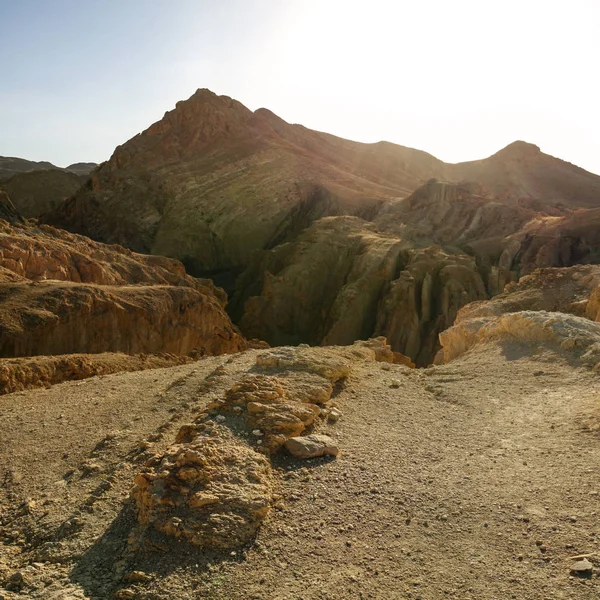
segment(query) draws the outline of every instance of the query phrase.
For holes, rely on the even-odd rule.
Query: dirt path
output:
[[[344,414],[339,423],[321,428],[338,439],[343,453],[336,459],[317,459],[303,463],[281,456],[275,461],[281,473],[280,501],[261,529],[255,543],[246,552],[223,556],[202,554],[183,544],[167,553],[158,549],[141,554],[131,567],[149,574],[149,582],[130,586],[135,599],[195,598],[275,600],[377,598],[489,600],[519,599],[598,598],[600,578],[570,578],[568,556],[600,551],[600,387],[595,376],[552,355],[508,360],[497,347],[487,346],[484,352],[470,354],[446,366],[413,371],[377,363],[359,363],[336,399]],[[33,571],[27,596],[37,598],[112,598],[120,559],[134,515],[123,501],[150,442],[155,449],[172,441],[180,423],[186,422],[210,398],[217,397],[253,363],[257,350],[232,357],[213,358],[177,368],[110,376],[0,398],[3,421],[0,456],[3,472],[0,576],[8,577],[17,569]],[[222,363],[225,374],[205,380]],[[391,378],[401,378],[400,388],[390,388]],[[34,502],[31,508],[19,504],[28,499]],[[600,554],[590,559],[600,567]]]

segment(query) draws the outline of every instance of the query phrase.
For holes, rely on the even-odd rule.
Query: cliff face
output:
[[[487,297],[484,284],[473,259],[463,253],[449,254],[438,248],[415,250],[397,237],[378,232],[374,225],[356,218],[337,217],[321,220],[293,242],[264,253],[238,280],[238,293],[234,299],[235,306],[242,311],[240,323],[245,334],[267,340],[273,344],[306,343],[330,345],[344,344],[374,336],[385,336],[395,351],[408,355],[419,364],[428,364],[435,354],[438,333],[453,323],[458,309],[468,302]]]
[[[208,280],[198,280],[186,274],[183,265],[174,259],[138,255],[119,246],[109,246],[47,226],[35,227],[16,222],[0,221],[0,357],[84,353],[121,352],[132,354],[166,352],[179,355],[198,355],[234,352],[246,347],[246,343],[232,324],[224,309],[226,296]]]
[[[84,353],[121,352],[132,354],[165,352],[180,355],[194,353],[199,355],[235,352],[245,347],[243,340],[235,331],[217,299],[192,288],[171,286],[102,286],[49,282],[16,282],[3,284],[0,293],[0,356],[6,357]]]

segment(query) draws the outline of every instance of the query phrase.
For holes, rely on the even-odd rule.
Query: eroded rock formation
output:
[[[240,323],[247,336],[264,339],[273,344],[302,343],[331,345],[350,344],[355,340],[381,335],[386,337],[394,350],[409,356],[419,364],[430,363],[436,350],[437,334],[453,323],[459,308],[474,300],[487,298],[485,287],[474,258],[458,251],[449,254],[438,247],[416,250],[396,236],[378,232],[376,226],[356,218],[338,217],[321,220],[294,242],[280,246],[262,255],[238,280],[239,292],[234,301],[236,308],[243,307]]]
[[[275,474],[268,459],[288,441],[315,430],[331,413],[330,399],[334,384],[350,375],[353,367],[365,361],[393,362],[393,354],[385,339],[380,338],[345,348],[282,347],[257,354],[255,367],[243,373],[223,397],[210,403],[194,423],[181,428],[173,445],[150,459],[136,479],[131,493],[136,503],[141,535],[149,528],[170,537],[185,540],[199,547],[221,550],[239,548],[249,541],[270,509],[273,498]],[[338,446],[327,436],[309,435],[294,446],[304,446],[305,452],[297,452],[299,459],[338,454]]]
[[[164,534],[185,540],[197,546],[215,549],[225,549],[243,546],[252,536],[270,509],[272,490],[270,465],[266,458],[236,440],[229,430],[212,422],[196,426],[192,440],[171,446],[166,453],[149,461],[144,471],[137,476],[132,494],[137,506],[140,526],[149,526]]]
[[[6,198],[0,203],[12,215],[12,224],[0,220],[0,357],[81,353],[124,352],[130,354],[166,352],[181,355],[200,355],[239,351],[247,346],[224,311],[226,295],[208,280],[199,280],[189,276],[179,261],[162,257],[137,255],[121,247],[109,246],[47,226],[38,227],[24,224]]]
[[[102,354],[74,354],[59,356],[45,356],[22,358],[4,359],[0,360],[0,395],[28,389],[45,388],[66,381],[85,379],[90,377],[118,372],[168,367],[192,362],[190,358],[181,356],[164,354],[160,355],[137,355],[113,354],[106,353]]]
[[[538,268],[600,263],[600,177],[544,153],[535,145],[517,141],[485,160],[449,165],[425,153],[387,143],[359,144],[289,124],[264,108],[253,112],[231,98],[200,90],[146,130],[116,149],[111,159],[94,171],[86,185],[48,216],[48,221],[106,242],[115,242],[136,250],[180,258],[194,274],[207,274],[235,294],[230,313],[246,334],[275,344],[346,344],[375,335],[386,335],[394,348],[421,365],[430,362],[438,349],[437,334],[452,324],[460,307],[502,293],[505,285]]]
[[[490,342],[497,342],[504,346],[509,355],[521,346],[527,346],[530,352],[537,348],[549,347],[570,357],[587,366],[597,368],[600,363],[600,324],[585,318],[558,312],[536,311],[522,311],[513,313],[507,313],[491,317],[478,317],[463,320],[440,334],[441,349],[435,359],[436,364],[444,364],[461,356],[472,349]]]

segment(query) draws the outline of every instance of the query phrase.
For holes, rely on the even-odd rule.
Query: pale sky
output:
[[[385,140],[428,151],[442,160],[453,162],[482,158],[519,139],[537,144],[543,151],[600,174],[600,0],[246,0],[0,0],[0,155],[50,161],[60,166],[79,161],[106,161],[117,146],[148,126],[201,87],[235,98],[253,110],[265,106],[287,121],[359,141],[370,142]]]

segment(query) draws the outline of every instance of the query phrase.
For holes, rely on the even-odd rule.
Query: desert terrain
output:
[[[482,160],[449,165],[422,151],[383,142],[366,145],[287,123],[267,109],[250,110],[236,100],[201,89],[140,134],[124,142],[104,164],[76,163],[62,170],[47,162],[0,158],[0,600],[182,600],[507,599],[596,599],[600,592],[600,204],[600,177],[519,141]]]

